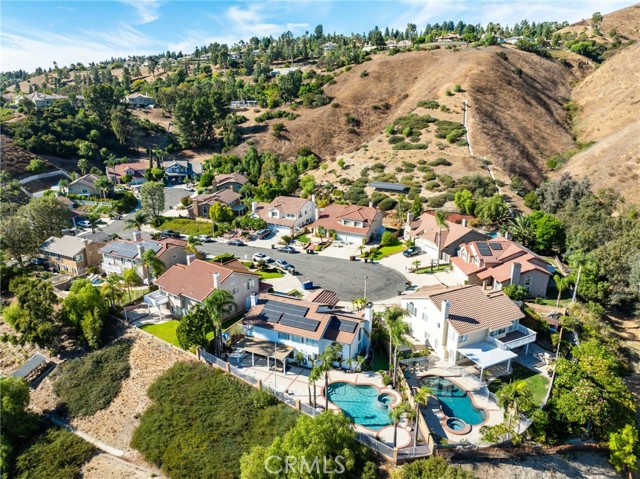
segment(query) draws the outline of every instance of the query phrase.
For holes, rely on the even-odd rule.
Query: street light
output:
[[[369,277],[365,275],[364,278],[364,298],[366,301],[367,295],[367,278]]]

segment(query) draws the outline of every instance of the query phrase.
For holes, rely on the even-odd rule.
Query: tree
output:
[[[496,193],[491,197],[484,200],[476,207],[476,213],[481,220],[486,224],[493,223],[500,223],[506,220],[509,215],[509,207],[501,195]]]
[[[140,189],[140,196],[142,208],[143,210],[155,218],[159,216],[164,209],[165,205],[165,200],[164,187],[162,183],[150,181],[143,184]]]
[[[598,27],[601,23],[603,19],[601,12],[594,12],[591,19],[594,27]]]
[[[433,393],[431,389],[426,386],[421,386],[418,390],[414,392],[414,399],[416,402],[416,408],[415,412],[416,422],[414,430],[414,447],[416,447],[417,443],[419,424],[420,410],[420,406],[427,406],[429,399]]]
[[[35,241],[38,245],[52,236],[62,237],[62,230],[68,228],[70,224],[70,210],[53,196],[44,196],[37,198],[32,198],[27,205],[22,206],[18,210],[18,215],[28,220],[31,226]]]
[[[116,273],[112,273],[107,276],[106,281],[102,285],[100,291],[101,295],[106,299],[110,307],[115,308],[120,300],[124,297],[124,292],[121,287],[123,280],[122,276]]]
[[[201,259],[202,255],[196,247],[203,243],[196,237],[190,234],[187,241],[187,245],[185,247],[185,252],[188,254],[193,254],[196,258]]]
[[[509,220],[505,227],[506,231],[511,233],[513,240],[522,244],[527,247],[531,247],[531,246],[535,240],[535,229],[529,217],[524,215],[517,215],[517,216]]]
[[[438,254],[437,259],[439,265],[442,255],[442,233],[443,229],[448,231],[449,227],[444,214],[441,210],[437,210],[435,216],[436,222],[438,229]]]
[[[221,202],[216,202],[210,207],[209,211],[209,215],[212,221],[219,223],[227,223],[232,221],[234,217],[233,211],[230,207],[225,204]]]
[[[242,135],[239,127],[237,122],[236,115],[228,115],[223,122],[222,133],[223,141],[226,147],[230,148],[236,146],[241,143],[242,139]]]
[[[508,384],[497,392],[498,402],[499,406],[503,407],[509,413],[508,426],[511,426],[512,418],[517,417],[520,412],[529,410],[533,404],[533,394],[526,382],[522,380],[517,380]]]
[[[73,281],[70,288],[69,293],[64,299],[62,303],[62,317],[64,322],[74,327],[78,332],[82,330],[82,322],[87,312],[94,313],[97,309],[102,320],[106,320],[108,311],[99,290],[87,279],[80,278]]]
[[[269,447],[257,446],[241,458],[241,479],[263,479],[276,477],[284,479],[304,478],[309,479],[320,479],[328,477],[339,477],[352,478],[361,477],[361,472],[367,463],[368,452],[365,446],[357,442],[354,431],[349,420],[343,414],[327,411],[314,418],[304,415],[300,415],[294,427],[281,437],[277,437]],[[295,466],[285,469],[285,458],[289,460],[289,465],[295,461]],[[324,471],[334,471],[326,475]],[[268,470],[264,469],[268,464]]]
[[[554,275],[554,280],[558,294],[556,303],[556,307],[559,307],[560,300],[563,292],[570,288],[571,282],[571,278],[558,274]]]
[[[121,97],[109,83],[99,83],[88,87],[84,89],[83,94],[85,101],[85,107],[88,112],[97,116],[100,124],[105,125],[109,123],[112,108],[119,106]]]
[[[101,220],[101,218],[99,214],[95,212],[91,212],[86,215],[86,220],[89,224],[90,229],[91,227],[92,233],[95,233],[95,230]]]
[[[3,478],[9,478],[8,469],[10,471],[14,447],[26,440],[37,428],[37,416],[28,411],[30,399],[30,391],[28,383],[23,379],[18,379],[10,376],[0,378],[0,470]]]
[[[531,223],[535,230],[535,251],[542,253],[547,253],[554,250],[561,252],[564,248],[566,236],[565,235],[565,225],[556,216],[540,211],[535,211],[530,216]]]
[[[394,449],[397,445],[397,427],[403,416],[411,412],[411,407],[408,403],[404,402],[394,408],[389,410],[389,417],[394,427],[393,442]]]
[[[85,158],[80,158],[77,163],[77,166],[80,171],[82,175],[86,175],[90,167],[88,160]]]
[[[529,293],[528,289],[521,285],[515,284],[511,284],[504,287],[502,291],[507,296],[514,301],[525,301],[529,297]]]
[[[317,407],[317,391],[316,382],[322,378],[322,369],[318,365],[314,365],[311,370],[308,379],[309,387],[313,386],[313,401],[311,401],[311,389],[309,389],[309,401],[311,405],[315,408]]]
[[[165,264],[161,261],[153,250],[145,250],[142,255],[142,263],[146,273],[147,279],[147,284],[151,286],[151,275],[156,278],[162,275],[166,268]]]
[[[216,127],[227,114],[228,108],[225,100],[221,92],[203,84],[197,84],[179,97],[173,110],[174,120],[179,132],[180,141],[184,147],[202,146],[213,140]]]
[[[419,217],[423,212],[423,206],[422,201],[419,195],[416,195],[413,201],[411,208],[411,212],[415,218]]]
[[[280,97],[285,103],[291,101],[298,96],[298,93],[302,84],[302,72],[299,70],[296,71],[287,73],[287,74],[278,76],[278,80],[277,81],[280,92]]]
[[[121,145],[125,145],[131,129],[131,120],[129,111],[125,106],[121,105],[116,107],[111,110],[110,123],[111,128],[118,141]]]
[[[181,319],[176,331],[176,335],[181,348],[188,349],[192,346],[199,346],[206,348],[209,342],[207,335],[213,331],[205,309],[199,304],[189,310],[187,314]]]
[[[631,424],[627,424],[623,429],[618,432],[611,433],[609,438],[610,460],[611,464],[619,471],[624,471],[629,475],[630,471],[638,471],[638,462],[636,453],[638,445],[638,429]]]
[[[324,376],[325,382],[325,410],[329,410],[328,404],[329,400],[328,399],[329,371],[333,369],[333,363],[341,361],[342,351],[342,345],[335,342],[327,346],[319,358],[320,362],[319,366]]]
[[[142,227],[149,222],[149,216],[144,210],[140,209],[141,210],[137,210],[133,218],[130,218],[125,221],[125,229],[135,228],[137,231],[141,231]]]
[[[47,165],[44,160],[43,160],[39,158],[33,158],[25,168],[26,171],[30,172],[35,174],[44,172],[47,168]]]
[[[27,218],[19,216],[10,216],[0,220],[0,245],[22,267],[24,266],[24,256],[29,255],[36,252],[38,244],[35,237],[30,223]]]
[[[55,311],[54,307],[58,302],[57,296],[54,294],[52,284],[48,281],[37,278],[22,276],[11,280],[9,289],[16,297],[18,302],[3,311],[4,318],[21,335],[21,339],[36,344],[41,347],[53,346],[58,338],[59,325],[57,320],[58,316]],[[11,307],[12,311],[6,312]]]
[[[142,279],[134,268],[130,268],[125,270],[122,275],[124,285],[127,288],[129,300],[130,303],[132,301],[131,294],[131,288],[135,286],[140,286],[142,283]]]
[[[410,326],[404,319],[408,313],[406,310],[398,306],[386,307],[382,315],[388,330],[390,343],[390,351],[392,351],[393,359],[393,378],[392,387],[395,388],[397,379],[397,357],[400,346],[408,344],[405,336],[411,332]]]
[[[437,456],[432,456],[425,459],[421,459],[404,465],[400,471],[398,479],[475,479],[473,472],[462,468],[458,466],[450,465],[443,457]]]

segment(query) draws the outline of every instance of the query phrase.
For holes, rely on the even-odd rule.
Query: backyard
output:
[[[212,227],[211,223],[202,221],[192,220],[184,218],[164,218],[163,223],[158,228],[158,229],[175,231],[181,234],[190,236],[207,235],[211,235],[212,231]]]
[[[497,378],[488,385],[488,389],[495,394],[506,385],[513,381],[523,380],[531,390],[533,394],[533,403],[540,406],[547,392],[549,379],[543,375],[535,371],[517,363],[513,363],[512,368],[513,370],[511,374]]]
[[[179,324],[179,320],[171,320],[166,322],[158,324],[148,324],[141,326],[141,329],[156,336],[165,341],[169,343],[179,347],[179,344],[177,338],[176,331]]]

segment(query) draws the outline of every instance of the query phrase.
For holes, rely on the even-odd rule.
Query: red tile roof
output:
[[[125,176],[127,170],[131,169],[136,172],[131,176],[140,177],[144,176],[144,171],[149,168],[149,162],[144,162],[134,162],[117,164],[114,168],[107,168],[106,172],[108,176],[113,176],[114,174],[118,177]]]
[[[309,226],[313,228],[323,227],[327,230],[334,230],[340,232],[344,232],[364,235],[368,235],[374,221],[381,218],[384,214],[379,210],[372,207],[365,206],[332,204],[321,210],[319,217]],[[362,222],[363,227],[350,226],[346,226],[341,222],[344,220]]]
[[[259,203],[254,212],[255,214],[270,224],[275,224],[285,226],[293,226],[297,218],[297,215],[303,208],[309,200],[297,197],[281,196],[277,197],[269,203]],[[274,218],[269,216],[269,211],[272,209],[277,209],[280,215],[285,215],[290,214],[296,216],[296,218]]]
[[[437,245],[440,232],[435,216],[427,213],[424,213],[409,224],[410,228],[409,233],[410,237],[414,238],[421,237]],[[472,229],[447,220],[446,221],[448,229],[443,228],[441,232],[442,236],[441,245],[443,249],[451,245],[455,245],[468,234],[474,235],[479,238],[484,238],[482,234]]]

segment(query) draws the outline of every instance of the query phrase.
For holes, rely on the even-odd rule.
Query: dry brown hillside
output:
[[[631,6],[605,15],[600,26],[600,30],[602,34],[608,36],[611,31],[615,29],[618,34],[627,39],[631,39],[640,40],[640,4],[636,4]],[[590,18],[584,19],[569,26],[563,29],[559,30],[560,34],[569,32],[580,33],[584,31],[590,36],[592,33],[592,22]]]
[[[563,105],[570,97],[570,72],[558,64],[535,55],[510,48],[492,47],[479,49],[419,51],[391,56],[383,54],[338,76],[335,85],[326,86],[325,91],[340,107],[334,108],[329,105],[315,109],[297,109],[300,117],[293,121],[272,120],[267,123],[284,122],[288,130],[283,139],[276,139],[265,126],[251,136],[254,142],[260,149],[277,151],[288,157],[293,156],[299,147],[306,146],[328,160],[355,150],[379,134],[396,118],[412,111],[420,100],[436,99],[442,103],[453,102],[452,97],[445,96],[446,90],[460,84],[465,91],[454,96],[469,99],[471,137],[475,155],[488,157],[499,167],[537,183],[542,179],[542,165],[550,155],[571,148],[572,140]],[[357,117],[361,123],[357,134],[349,133],[346,118],[347,114]],[[386,102],[392,107],[388,110],[372,108]],[[496,54],[503,50],[509,59],[505,60]],[[520,78],[516,73],[517,67],[523,71]],[[369,75],[360,77],[365,69]]]
[[[0,134],[0,169],[8,173],[16,178],[20,178],[31,175],[26,169],[32,159],[42,158],[16,145],[11,138],[3,134]],[[48,163],[49,169],[53,169],[53,168]]]

